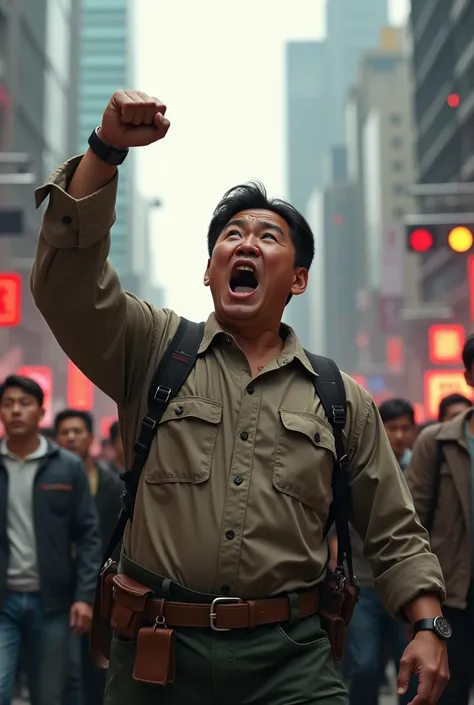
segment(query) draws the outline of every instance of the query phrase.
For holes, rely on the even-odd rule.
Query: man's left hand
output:
[[[406,693],[412,672],[418,675],[418,686],[417,695],[409,705],[436,705],[449,679],[449,672],[446,643],[432,632],[426,631],[420,631],[410,643],[405,650],[401,660],[397,684],[397,690],[399,695]]]
[[[87,634],[90,630],[92,619],[92,606],[83,602],[75,602],[70,609],[70,625],[73,630],[73,633],[77,635],[82,635]]]

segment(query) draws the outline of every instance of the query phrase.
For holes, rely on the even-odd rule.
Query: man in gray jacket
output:
[[[101,545],[98,516],[93,503],[83,463],[79,458],[46,440],[38,430],[43,414],[44,393],[33,380],[13,374],[0,385],[0,419],[5,430],[5,437],[0,443],[0,705],[10,705],[20,651],[24,648],[31,705],[59,705],[68,667],[70,633],[82,634],[88,632],[91,621],[95,583],[101,560]]]

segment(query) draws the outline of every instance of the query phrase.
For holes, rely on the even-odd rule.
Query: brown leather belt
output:
[[[216,631],[225,631],[236,629],[252,628],[268,624],[290,621],[292,614],[289,598],[280,598],[251,601],[243,601],[238,598],[224,597],[218,597],[210,604],[191,604],[152,599],[147,600],[144,612],[144,621],[150,624],[165,624],[169,627],[181,627],[210,628]],[[318,589],[313,589],[297,595],[296,612],[299,618],[304,618],[316,614],[319,610],[320,602]]]

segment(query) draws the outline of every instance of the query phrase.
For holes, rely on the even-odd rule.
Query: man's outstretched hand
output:
[[[398,694],[402,695],[407,692],[410,677],[414,672],[418,677],[418,686],[417,695],[409,705],[436,705],[449,679],[449,672],[446,643],[432,632],[426,631],[420,631],[410,643],[405,650],[401,660],[397,684]]]
[[[99,132],[100,139],[108,145],[121,150],[132,147],[149,145],[165,137],[170,126],[169,120],[165,117],[166,107],[160,100],[140,91],[126,91],[120,90],[115,92],[105,110]]]

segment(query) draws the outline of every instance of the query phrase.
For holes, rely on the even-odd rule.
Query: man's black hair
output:
[[[411,423],[415,426],[415,414],[414,407],[407,400],[399,398],[393,398],[385,401],[380,405],[379,410],[383,423],[386,423],[405,416],[409,418]]]
[[[44,427],[42,428],[41,429],[41,435],[42,435],[49,440],[55,441],[56,437],[56,431],[54,427]]]
[[[119,423],[118,421],[114,421],[111,425],[109,429],[109,439],[113,444],[120,435],[120,430]]]
[[[59,431],[60,424],[64,421],[70,419],[81,419],[84,423],[85,426],[88,433],[93,434],[94,430],[94,423],[93,416],[89,412],[82,410],[78,410],[70,408],[63,410],[56,415],[54,421],[54,426],[56,433]]]
[[[295,248],[295,267],[303,267],[309,270],[314,257],[314,237],[311,229],[305,218],[295,208],[285,201],[277,198],[268,198],[265,187],[259,181],[252,181],[245,184],[238,185],[227,191],[215,209],[209,226],[207,239],[209,256],[211,257],[216,241],[228,223],[237,213],[247,210],[262,209],[272,211],[281,217],[288,224],[293,244]]]
[[[37,401],[39,406],[42,407],[44,402],[44,392],[36,381],[27,377],[19,375],[9,375],[0,386],[0,402],[7,389],[18,388],[22,390],[26,394],[32,397]]]
[[[443,421],[445,417],[447,411],[450,406],[456,404],[465,404],[467,409],[472,406],[472,400],[470,400],[465,396],[456,392],[445,397],[440,401],[439,408],[438,420]]]
[[[462,359],[465,369],[470,373],[474,364],[474,335],[470,335],[466,340],[463,348],[462,355]]]

